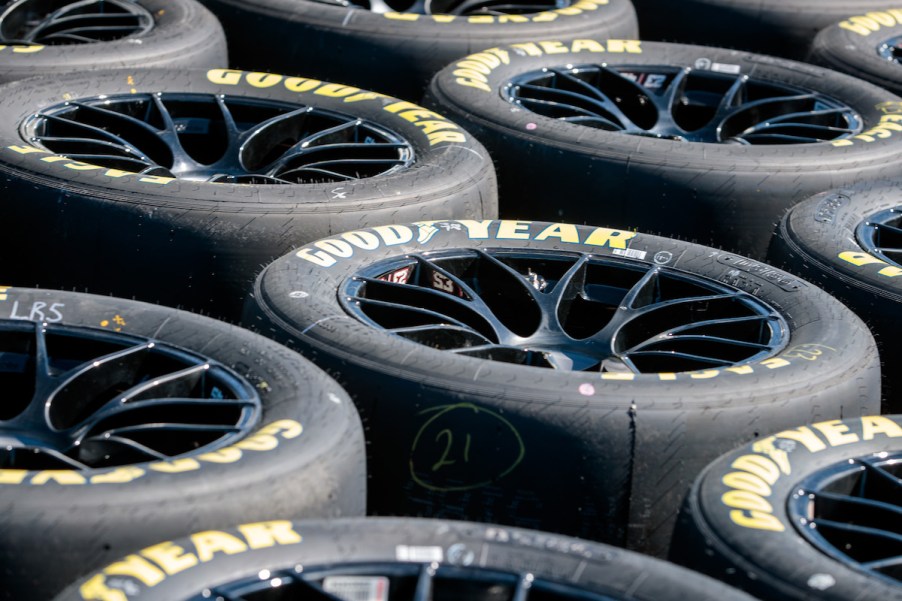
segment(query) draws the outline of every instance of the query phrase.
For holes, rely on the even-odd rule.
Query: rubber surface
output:
[[[703,576],[654,559],[612,547],[540,532],[429,519],[366,519],[298,522],[278,521],[203,533],[167,544],[198,561],[167,576],[152,563],[148,564],[161,578],[151,585],[135,573],[125,573],[112,565],[66,590],[56,601],[100,601],[116,594],[120,600],[171,601],[192,598],[206,590],[244,578],[266,574],[279,577],[302,565],[304,574],[347,566],[353,575],[361,564],[389,565],[388,577],[410,565],[414,572],[426,568],[437,574],[434,583],[434,598],[469,599],[474,592],[486,595],[487,582],[500,581],[491,591],[491,599],[512,599],[511,576],[534,580],[538,590],[543,581],[563,585],[574,592],[552,598],[569,599],[579,595],[605,595],[604,600],[666,601],[687,598],[703,601],[752,601],[750,597]],[[389,583],[391,598],[399,600],[413,598],[414,578]],[[443,574],[460,577],[469,573],[482,574],[483,584],[442,581]],[[524,599],[546,598],[547,592],[526,588]],[[131,557],[159,557],[151,548]],[[365,574],[381,575],[379,567]],[[231,544],[228,549],[216,545]]]
[[[84,470],[27,471],[0,468],[0,599],[47,599],[80,576],[134,550],[166,538],[243,521],[264,520],[278,514],[287,518],[357,516],[365,513],[365,471],[362,430],[358,416],[345,392],[319,369],[290,350],[244,330],[194,314],[126,300],[68,292],[4,288],[0,300],[0,319],[26,320],[110,330],[147,337],[204,355],[229,367],[256,387],[263,404],[259,425],[229,453],[187,453],[169,461]]]
[[[622,545],[654,554],[666,553],[675,514],[692,479],[704,465],[736,444],[791,425],[879,411],[879,367],[873,340],[862,323],[848,310],[814,286],[765,265],[727,253],[674,240],[601,228],[507,221],[433,222],[360,231],[308,245],[274,262],[261,273],[246,312],[245,325],[296,348],[335,376],[354,398],[367,429],[371,476],[369,507],[375,514],[412,515],[477,520],[532,527]],[[510,364],[436,350],[364,324],[344,311],[336,292],[344,280],[380,259],[457,248],[556,249],[634,261],[637,266],[659,265],[705,277],[753,294],[787,319],[789,345],[771,358],[750,365],[673,374],[575,372]]]
[[[884,412],[902,413],[902,379],[893,367],[902,357],[902,341],[898,317],[902,301],[902,269],[897,265],[892,265],[863,248],[856,234],[856,229],[880,212],[902,207],[902,183],[877,182],[818,194],[794,207],[780,222],[768,254],[768,262],[807,279],[841,300],[868,324],[876,338],[884,367]]]
[[[854,15],[822,30],[814,40],[808,60],[842,72],[851,74],[881,86],[897,94],[902,94],[902,63],[891,61],[877,52],[884,43],[902,36],[902,6],[886,10]]]
[[[682,238],[763,259],[776,222],[789,206],[825,189],[878,178],[896,177],[902,156],[902,99],[873,85],[820,67],[755,54],[704,47],[621,40],[580,40],[570,43],[548,40],[496,49],[504,60],[487,74],[469,73],[462,77],[455,62],[435,76],[424,103],[460,122],[487,146],[498,168],[501,218],[558,220],[597,224]],[[557,120],[515,106],[505,99],[505,87],[516,77],[546,68],[602,64],[612,67],[665,65],[744,76],[819,92],[851,107],[862,119],[862,132],[849,138],[822,143],[763,145],[697,143],[629,135]]]
[[[802,60],[808,53],[812,40],[820,30],[853,15],[899,7],[898,2],[890,0],[760,0],[686,0],[676,3],[665,0],[634,0],[642,28],[643,39],[691,43],[737,48]]]
[[[671,555],[672,560],[748,591],[762,599],[778,601],[871,599],[902,600],[902,589],[888,577],[883,578],[834,559],[807,542],[797,530],[807,525],[794,523],[787,514],[787,502],[807,475],[833,465],[844,464],[851,459],[885,451],[898,452],[902,447],[902,415],[828,421],[778,433],[732,451],[711,464],[695,482],[679,520]]]
[[[453,60],[484,48],[550,35],[568,38],[587,36],[634,37],[639,34],[635,12],[630,0],[587,0],[565,1],[563,8],[520,15],[479,15],[467,16],[376,13],[364,8],[332,6],[323,2],[287,0],[203,0],[224,24],[234,65],[240,68],[297,74],[350,84],[394,95],[407,100],[418,101],[432,75]]]
[[[0,46],[0,83],[41,75],[63,75],[76,71],[122,68],[211,68],[228,66],[228,55],[225,35],[219,22],[214,15],[196,0],[139,0],[138,4],[154,16],[154,26],[145,34],[105,42],[41,46]],[[0,3],[0,12],[11,3]]]
[[[0,250],[20,258],[2,268],[5,283],[85,290],[184,307],[232,320],[237,319],[244,298],[261,266],[297,246],[337,232],[403,220],[497,216],[495,173],[483,147],[457,126],[414,105],[351,87],[277,75],[225,70],[132,70],[14,82],[0,91],[0,222],[8,228],[0,240]],[[20,124],[36,110],[72,99],[134,93],[160,92],[214,94],[279,101],[323,108],[373,122],[405,138],[413,148],[414,163],[400,171],[351,181],[284,185],[215,183],[147,176],[64,159],[31,146],[20,131]]]

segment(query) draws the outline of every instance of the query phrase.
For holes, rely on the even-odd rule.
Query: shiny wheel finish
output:
[[[819,470],[801,482],[789,503],[789,515],[796,527],[813,546],[830,556],[854,568],[868,571],[897,585],[902,584],[902,489],[902,451],[859,457]]]
[[[121,170],[199,181],[257,184],[295,184],[349,181],[391,173],[410,165],[414,161],[411,145],[394,132],[368,121],[334,111],[282,102],[204,94],[158,93],[102,97],[68,102],[44,109],[23,123],[22,135],[31,142],[73,159]]]
[[[793,86],[763,81],[744,75],[734,75],[667,66],[589,66],[549,68],[515,77],[501,92],[509,102],[544,116],[609,131],[683,141],[756,145],[812,143],[839,140],[858,133],[861,128],[860,117],[848,106],[823,94]]]
[[[260,419],[260,398],[252,386],[223,365],[202,356],[151,339],[85,328],[5,320],[0,321],[0,379],[8,393],[0,412],[0,469],[69,469],[84,470],[175,458],[184,453],[221,448],[247,435]]]
[[[82,0],[73,2],[69,0],[19,0],[10,5],[0,16],[0,44],[33,44],[50,45],[107,42],[133,36],[142,36],[154,27],[154,19],[148,10],[136,2],[125,0]]]
[[[882,211],[872,216],[856,228],[855,235],[863,250],[892,264],[898,266],[902,265],[902,208],[894,208]]]
[[[489,250],[438,251],[370,265],[345,283],[340,292],[346,310],[366,323],[427,346],[484,359],[565,370],[644,373],[676,372],[723,367],[766,359],[786,346],[788,329],[781,315],[752,295],[688,273],[624,259],[608,259],[580,253]]]

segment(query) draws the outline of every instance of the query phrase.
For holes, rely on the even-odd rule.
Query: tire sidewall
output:
[[[0,504],[4,517],[0,530],[7,543],[1,576],[8,596],[55,593],[81,572],[165,536],[177,536],[199,528],[224,526],[251,515],[264,520],[274,511],[287,515],[361,515],[365,509],[365,482],[362,431],[359,419],[346,393],[320,370],[282,346],[238,328],[197,315],[132,301],[68,292],[5,288],[0,317],[93,329],[150,338],[216,360],[252,384],[263,401],[258,423],[246,434],[225,446],[201,448],[166,461],[154,461],[112,468],[36,471],[0,470]],[[34,570],[49,557],[68,557],[72,548],[79,548],[79,556],[60,563],[51,575]]]
[[[671,558],[768,599],[780,592],[780,598],[836,601],[854,598],[901,599],[902,595],[897,586],[857,570],[826,555],[807,542],[797,530],[806,526],[794,524],[788,513],[787,505],[803,480],[817,471],[853,458],[886,451],[899,451],[902,431],[900,416],[876,416],[826,422],[797,429],[788,436],[782,432],[727,454],[706,468],[692,488],[674,542]],[[756,496],[765,502],[752,511],[734,494],[742,489],[728,486],[740,481],[749,482],[750,472],[769,475],[775,480],[766,484],[759,475],[750,475],[771,494]],[[893,436],[873,430],[887,427]],[[733,520],[746,520],[752,525],[744,526]],[[761,506],[771,506],[772,512],[761,511]]]

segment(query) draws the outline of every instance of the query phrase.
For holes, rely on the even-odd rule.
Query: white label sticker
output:
[[[427,562],[425,563],[437,562],[441,563],[443,560],[443,551],[441,547],[433,546],[414,546],[398,545],[396,548],[396,557],[398,561],[421,562]]]
[[[388,578],[380,576],[330,576],[323,580],[323,591],[345,601],[388,601],[389,583]]]

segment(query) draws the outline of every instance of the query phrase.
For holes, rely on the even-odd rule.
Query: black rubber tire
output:
[[[77,71],[119,68],[203,68],[226,67],[228,63],[226,40],[222,27],[214,15],[196,0],[139,0],[138,4],[154,16],[154,26],[144,34],[106,42],[41,46],[0,45],[0,83],[39,75],[62,75]],[[12,2],[1,2],[0,12],[6,9]]]
[[[687,239],[759,259],[764,257],[775,223],[789,206],[829,187],[896,175],[902,158],[901,99],[873,85],[823,68],[744,52],[673,44],[592,40],[572,43],[540,42],[524,47],[506,47],[510,61],[477,78],[456,76],[456,64],[443,69],[432,81],[425,103],[462,124],[487,147],[497,164],[501,218],[559,220],[580,223],[597,223]],[[828,143],[769,145],[695,143],[629,135],[561,121],[516,107],[505,99],[504,87],[516,77],[554,67],[603,64],[613,66],[669,65],[741,74],[754,78],[819,92],[845,104],[862,116],[864,134]]]
[[[892,367],[902,360],[902,337],[898,318],[902,302],[902,270],[898,265],[889,263],[863,248],[856,234],[856,229],[877,213],[902,207],[902,183],[878,185],[870,184],[818,194],[794,207],[780,221],[768,255],[768,262],[811,281],[845,303],[867,323],[876,338],[883,365],[884,412],[902,413],[902,377]]]
[[[297,246],[336,232],[398,221],[428,218],[495,217],[498,211],[493,165],[481,145],[448,120],[401,101],[349,87],[275,75],[221,70],[202,71],[141,70],[12,82],[0,94],[0,190],[5,200],[0,208],[0,223],[17,224],[0,241],[0,248],[22,259],[4,266],[4,279],[9,284],[83,290],[184,307],[232,320],[239,316],[243,299],[261,266]],[[400,135],[413,147],[414,162],[400,171],[344,182],[281,185],[214,183],[135,175],[111,170],[38,152],[24,141],[18,127],[34,111],[73,98],[160,91],[258,98],[318,107],[369,120]],[[429,135],[409,118],[441,127]],[[305,92],[290,91],[285,84],[306,88]]]
[[[202,0],[220,19],[226,31],[233,62],[238,68],[300,74],[354,85],[417,101],[434,73],[455,59],[492,46],[530,40],[540,35],[568,38],[591,36],[632,38],[639,34],[635,12],[630,0],[565,0],[565,8],[513,17],[484,15],[471,17],[439,15],[400,15],[408,18],[393,18],[358,7],[346,8],[308,0]]]
[[[331,573],[387,577],[392,600],[412,599],[417,574],[427,569],[435,573],[432,588],[436,599],[460,599],[485,598],[492,583],[491,598],[509,599],[519,578],[529,578],[532,584],[525,598],[544,598],[542,593],[561,585],[553,599],[668,601],[689,598],[701,601],[752,601],[750,596],[703,576],[659,560],[604,545],[528,530],[512,529],[453,521],[372,518],[324,521],[282,522],[267,525],[276,535],[253,546],[246,533],[265,532],[266,525],[246,525],[164,543],[197,560],[194,565],[167,576],[152,564],[147,564],[162,578],[152,586],[111,566],[66,589],[55,601],[100,601],[107,590],[119,600],[168,601],[199,598],[202,592],[245,580],[258,579],[263,572],[287,582],[297,566],[303,566],[303,574],[313,574],[325,569],[313,582]],[[224,553],[209,553],[213,541],[235,545]],[[340,594],[335,598],[385,599],[389,597],[345,597]],[[138,552],[146,557],[155,555],[152,549]],[[261,599],[286,598],[265,595]]]
[[[631,233],[613,232],[613,247],[535,239],[549,224],[526,222],[469,222],[384,229],[308,246],[271,264],[259,275],[253,299],[249,299],[245,325],[298,349],[336,377],[352,395],[366,426],[371,482],[368,506],[373,513],[466,519],[533,527],[620,545],[655,554],[665,554],[676,512],[690,482],[706,463],[737,443],[792,424],[879,411],[879,366],[872,338],[858,318],[819,289],[759,263],[690,243],[639,234],[620,245]],[[336,291],[345,279],[378,260],[435,250],[476,248],[555,249],[605,256],[630,256],[641,266],[661,264],[749,290],[784,316],[790,330],[789,344],[771,360],[736,373],[719,370],[674,375],[642,374],[625,381],[620,374],[562,371],[497,362],[429,348],[365,324],[344,311]],[[351,248],[350,257],[336,258],[325,249]],[[583,241],[595,228],[580,226],[572,234]],[[372,239],[371,251],[343,243]],[[458,457],[466,448],[471,464]]]
[[[231,461],[214,461],[204,448],[178,456],[172,461],[83,470],[31,471],[0,468],[0,599],[48,599],[85,572],[102,566],[118,557],[166,537],[182,536],[188,532],[281,515],[288,518],[358,516],[365,514],[366,484],[363,435],[359,417],[345,392],[331,378],[292,351],[250,332],[198,315],[132,301],[68,292],[5,288],[0,296],[0,320],[30,318],[44,324],[104,329],[120,328],[121,333],[151,338],[202,355],[226,365],[255,386],[263,402],[259,424],[235,445],[259,439],[258,448],[229,453]],[[0,421],[0,438],[5,422]]]
[[[705,469],[693,486],[679,519],[670,556],[672,560],[747,591],[763,599],[778,601],[847,601],[851,599],[879,599],[887,601],[902,599],[902,587],[888,575],[879,576],[853,566],[851,560],[840,561],[808,542],[798,530],[808,526],[796,523],[786,508],[802,482],[817,471],[848,463],[852,459],[882,452],[899,452],[902,448],[902,416],[867,417],[826,422],[778,433],[724,455]],[[899,526],[887,523],[890,530]]]
[[[677,3],[666,0],[633,0],[642,26],[643,39],[691,43],[742,49],[802,60],[806,57],[813,39],[820,30],[853,14],[899,7],[898,2],[891,0],[768,0],[687,0]]]
[[[813,41],[809,61],[823,65],[842,72],[851,74],[881,86],[898,95],[902,95],[902,63],[889,60],[878,53],[879,48],[888,41],[902,36],[902,8],[893,8],[854,16],[832,25],[822,30]]]

